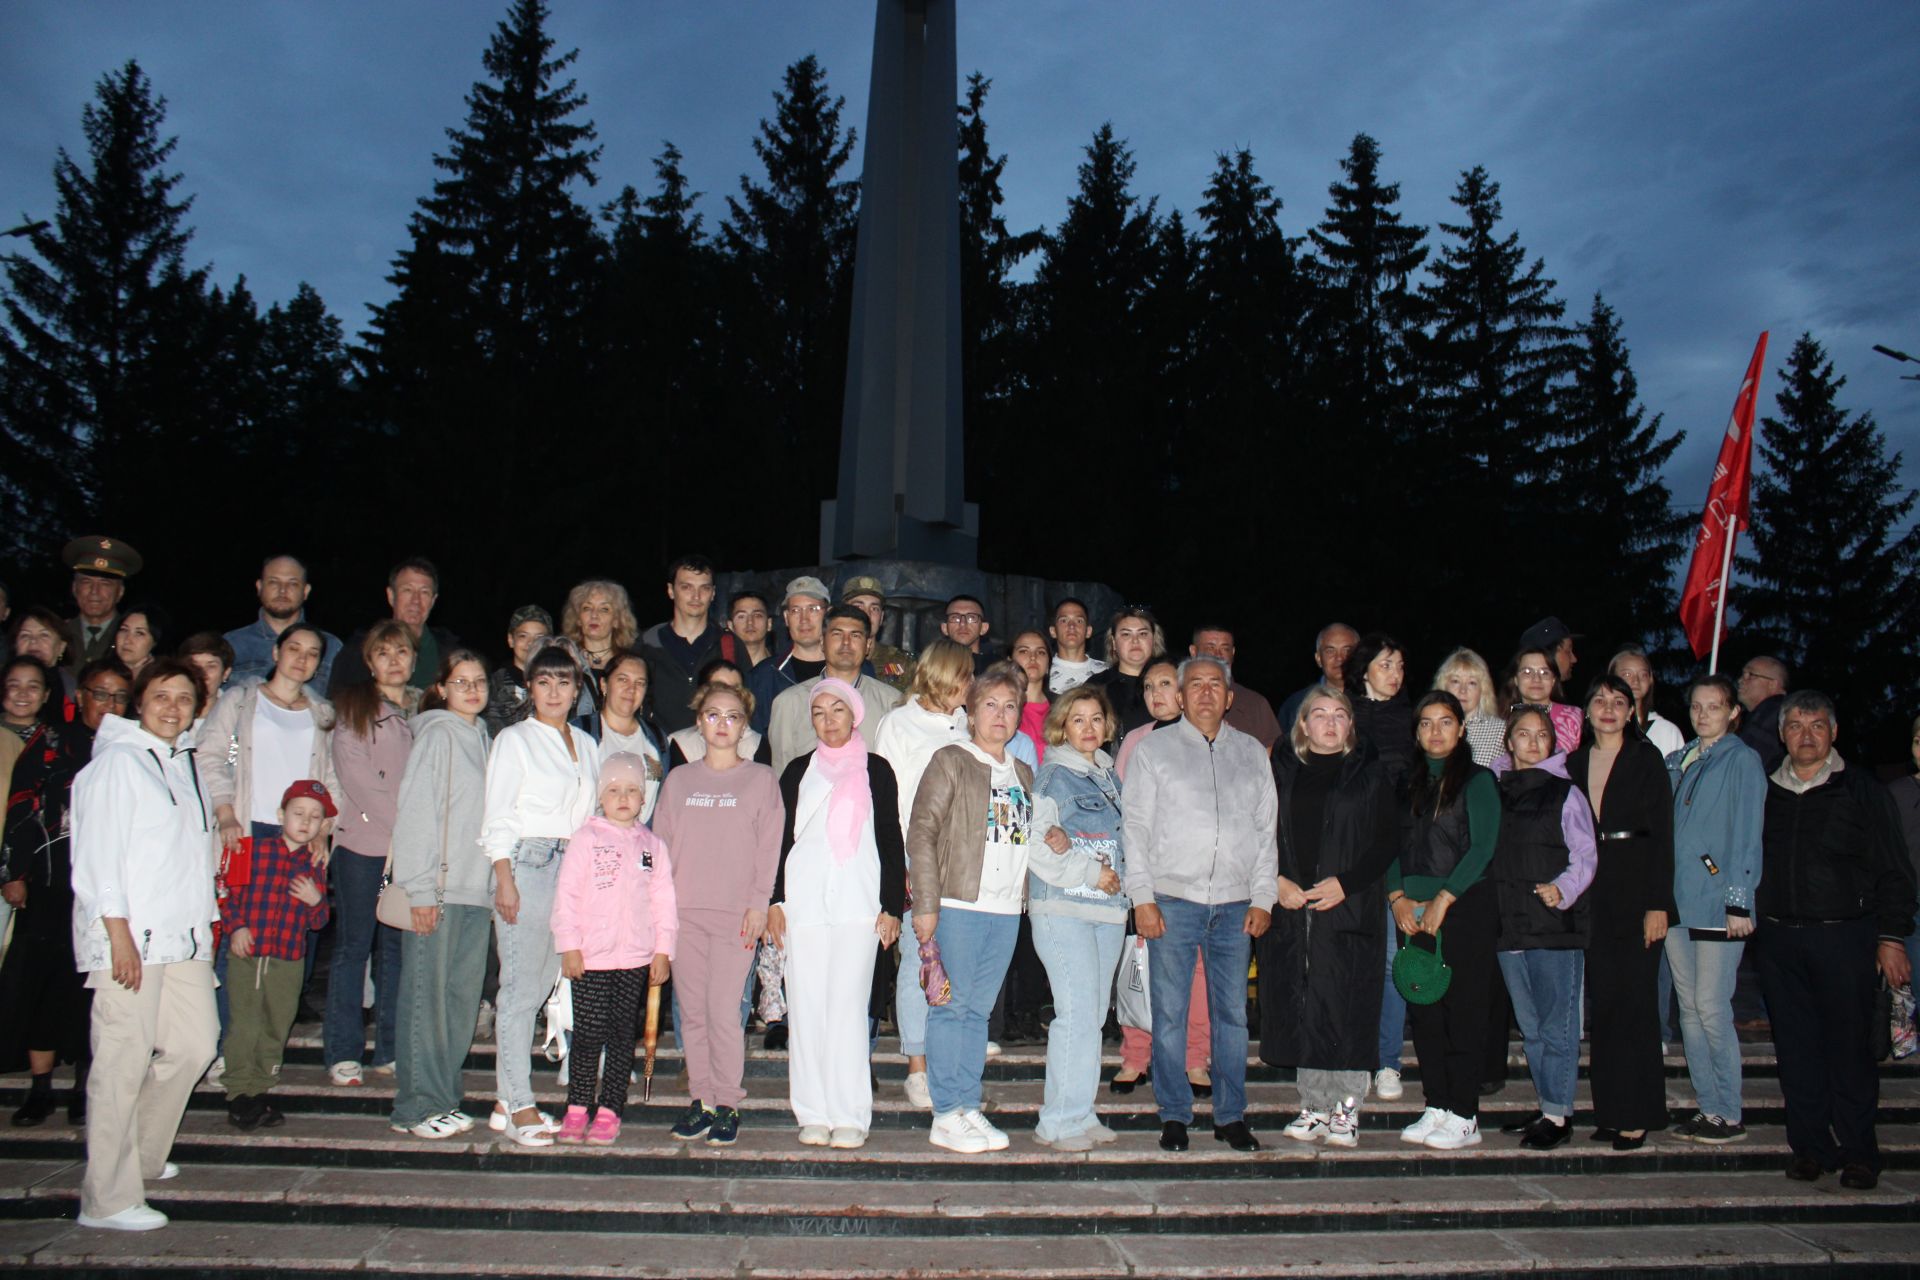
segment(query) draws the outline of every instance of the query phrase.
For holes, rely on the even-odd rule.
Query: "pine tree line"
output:
[[[812,56],[788,67],[753,144],[758,164],[709,227],[673,143],[663,145],[649,186],[598,197],[596,130],[540,0],[512,0],[392,267],[393,300],[376,308],[356,347],[310,287],[262,312],[242,279],[221,287],[190,261],[191,232],[160,99],[136,63],[104,78],[83,116],[89,155],[57,157],[55,222],[6,260],[0,382],[9,560],[38,566],[69,532],[104,527],[139,544],[153,564],[194,564],[168,583],[179,609],[230,610],[265,547],[302,553],[323,585],[367,582],[401,550],[424,549],[444,564],[448,606],[486,635],[497,615],[593,572],[629,582],[644,613],[659,563],[690,546],[741,568],[807,563],[817,550],[819,502],[834,490],[859,189],[849,165],[859,140]],[[975,74],[958,109],[968,496],[982,505],[983,568],[1108,581],[1176,621],[1225,614],[1276,681],[1302,668],[1314,627],[1334,616],[1396,632],[1424,668],[1455,642],[1475,643],[1497,664],[1526,622],[1556,612],[1584,631],[1594,667],[1613,641],[1673,642],[1673,574],[1693,526],[1660,477],[1681,438],[1640,403],[1619,316],[1597,295],[1578,319],[1504,217],[1498,183],[1479,166],[1460,174],[1452,218],[1431,229],[1406,223],[1374,138],[1355,136],[1317,221],[1293,215],[1245,149],[1221,155],[1190,216],[1134,189],[1134,155],[1109,124],[1094,132],[1059,224],[1011,229],[985,113],[991,82]],[[1890,663],[1855,692],[1884,701],[1912,664],[1916,538],[1878,432],[1834,406],[1832,370],[1809,337],[1795,351],[1766,447],[1740,649],[1766,641],[1813,668]],[[1830,521],[1817,546],[1802,530],[1803,484],[1819,483]],[[1804,574],[1835,560],[1863,566],[1807,592]],[[1802,442],[1818,427],[1848,466]]]

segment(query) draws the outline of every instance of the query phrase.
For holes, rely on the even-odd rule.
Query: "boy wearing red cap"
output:
[[[326,820],[338,814],[327,788],[316,780],[298,780],[282,796],[278,817],[282,825],[279,835],[254,841],[246,880],[238,884],[229,883],[221,918],[229,933],[229,1026],[222,1048],[229,1123],[244,1131],[281,1125],[285,1117],[268,1100],[295,1015],[304,978],[304,959],[309,931],[322,927],[329,918],[323,870],[316,868],[314,848]]]

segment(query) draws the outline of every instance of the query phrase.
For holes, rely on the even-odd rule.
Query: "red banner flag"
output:
[[[1716,668],[1734,540],[1739,530],[1749,525],[1752,437],[1768,335],[1761,334],[1740,389],[1719,451],[1678,612],[1695,657],[1712,654]]]

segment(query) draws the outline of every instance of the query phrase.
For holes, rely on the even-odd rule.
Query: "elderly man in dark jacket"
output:
[[[1769,1013],[1787,1111],[1790,1178],[1809,1182],[1838,1167],[1844,1187],[1872,1189],[1882,1164],[1874,1129],[1879,1085],[1871,1048],[1875,965],[1893,986],[1909,981],[1909,964],[1903,943],[1916,911],[1915,877],[1903,847],[1892,797],[1861,767],[1849,766],[1834,748],[1838,727],[1834,704],[1817,690],[1801,690],[1786,697],[1779,722],[1787,756],[1770,778],[1765,805],[1762,878],[1757,893],[1756,959]]]

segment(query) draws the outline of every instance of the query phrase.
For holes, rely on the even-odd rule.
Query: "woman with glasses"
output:
[[[673,732],[667,739],[665,766],[669,771],[692,760],[702,759],[706,750],[699,725],[695,724]],[[725,684],[744,691],[749,687],[745,673],[740,666],[725,658],[716,658],[704,665],[696,675],[696,689],[711,683]],[[753,762],[771,765],[771,746],[763,735],[750,727],[744,733],[737,749],[740,756]]]
[[[560,957],[554,948],[550,923],[561,858],[568,839],[593,811],[598,795],[598,747],[593,737],[569,723],[585,676],[566,646],[550,639],[534,650],[526,671],[532,715],[498,735],[487,763],[484,818],[480,841],[493,865],[499,978],[496,1012],[496,1108],[490,1123],[519,1146],[552,1146],[557,1128],[550,1116],[536,1108],[531,1078],[531,1044],[536,1017],[558,978]]]
[[[773,769],[742,758],[739,748],[755,707],[751,694],[726,684],[709,683],[696,690],[690,706],[706,748],[701,758],[671,770],[662,789],[652,826],[669,849],[679,921],[672,975],[692,1104],[671,1129],[675,1139],[727,1146],[736,1141],[744,1092],[745,1040],[740,998],[755,960],[755,949],[766,929],[786,815]]]
[[[1554,731],[1554,747],[1557,754],[1569,754],[1580,745],[1583,727],[1583,716],[1580,708],[1565,704],[1560,677],[1552,656],[1544,650],[1533,649],[1517,652],[1511,661],[1504,684],[1506,695],[1507,733],[1511,733],[1511,718],[1517,707],[1526,706],[1546,708]],[[1503,751],[1508,744],[1503,740]]]
[[[1164,631],[1152,612],[1143,605],[1123,606],[1114,617],[1107,632],[1107,669],[1093,675],[1086,683],[1105,690],[1122,730],[1129,732],[1152,722],[1153,717],[1145,702],[1141,686],[1142,676],[1149,662],[1167,652]]]

